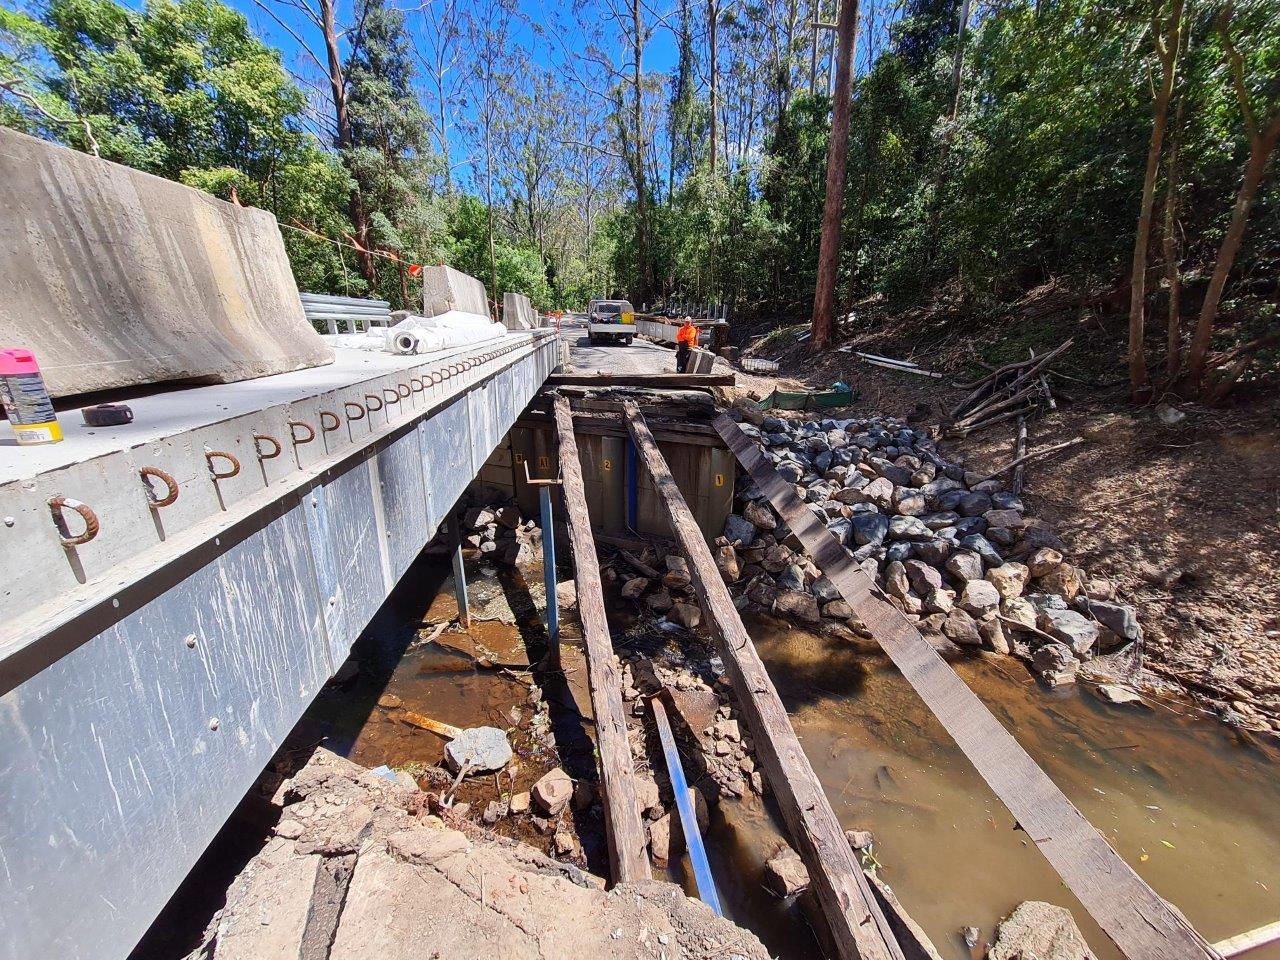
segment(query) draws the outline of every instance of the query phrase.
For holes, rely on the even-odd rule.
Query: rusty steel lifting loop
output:
[[[396,388],[383,388],[382,392],[385,398],[386,403],[398,403],[402,400]]]
[[[415,378],[410,379],[410,386],[411,392],[420,393],[424,391],[425,387],[422,378]]]
[[[236,456],[228,452],[222,451],[206,450],[205,456],[210,475],[215,481],[234,477],[241,471],[241,463]],[[214,459],[224,459],[232,465],[231,470],[219,472],[214,465]]]
[[[337,414],[330,411],[321,411],[320,415],[321,429],[326,432],[330,432],[338,429],[341,425],[341,421]]]
[[[179,495],[179,486],[173,476],[159,468],[147,466],[139,469],[139,474],[146,492],[149,507],[153,510],[168,506],[175,502]],[[168,491],[164,497],[157,497],[153,488],[148,478],[154,478],[166,485]]]
[[[296,445],[299,445],[311,442],[315,439],[316,434],[314,428],[305,422],[295,420],[291,420],[286,422],[290,430],[292,442]],[[305,435],[299,439],[298,432],[299,429],[305,430]]]
[[[85,544],[93,540],[100,532],[100,524],[95,512],[87,504],[58,494],[47,501],[55,525],[58,530],[61,544],[65,547],[72,547]],[[86,528],[78,535],[70,535],[62,510],[71,509],[81,517]]]
[[[410,386],[404,382],[396,385],[396,391],[401,400],[410,397],[412,391]]]
[[[442,383],[445,378],[441,371],[431,371],[429,374],[433,386]]]
[[[358,403],[352,402],[344,402],[344,412],[348,420],[359,420],[365,417],[367,412],[366,407]]]
[[[256,453],[260,460],[266,460],[278,457],[282,451],[282,446],[279,440],[269,435],[261,434],[253,434],[253,439]],[[272,451],[268,453],[263,453],[261,443],[266,442],[272,445]]]
[[[365,407],[370,413],[382,410],[384,406],[382,399],[375,395],[369,394],[364,395]],[[371,404],[376,404],[376,406],[371,406]]]

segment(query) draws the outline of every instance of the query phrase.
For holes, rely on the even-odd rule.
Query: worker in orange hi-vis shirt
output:
[[[690,318],[686,318],[682,326],[678,329],[676,338],[677,342],[676,365],[676,373],[685,373],[692,351],[697,345],[699,333],[697,328]]]

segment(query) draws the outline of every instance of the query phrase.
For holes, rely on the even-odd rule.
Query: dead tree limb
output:
[[[1075,437],[1075,438],[1028,453],[1010,462],[987,476],[983,477],[979,482],[983,482],[994,479],[1011,470],[1034,459],[1038,459],[1061,451],[1086,441],[1083,437]]]

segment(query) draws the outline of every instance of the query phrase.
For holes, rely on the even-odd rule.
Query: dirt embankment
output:
[[[972,337],[980,321],[926,315],[869,321],[837,338],[832,350],[813,356],[800,326],[742,343],[747,354],[779,360],[783,379],[819,390],[840,379],[853,386],[857,400],[847,411],[829,411],[832,416],[891,414],[922,424],[939,423],[965,392],[952,384],[981,377],[985,368],[1044,351],[1073,336],[1075,343],[1052,380],[1059,408],[1030,424],[1029,450],[1083,436],[1087,441],[1046,462],[1027,465],[1025,496],[1029,512],[1054,525],[1078,564],[1117,583],[1121,597],[1136,605],[1146,632],[1148,667],[1180,683],[1227,719],[1245,718],[1250,726],[1280,728],[1280,393],[1265,377],[1243,385],[1233,407],[1211,409],[1165,397],[1146,407],[1131,405],[1125,393],[1123,332],[1117,321],[1090,315],[1082,323],[1077,310],[1038,312],[1033,306],[984,327],[985,341]],[[963,455],[972,469],[986,474],[1013,458],[1013,424],[1003,423],[961,439],[943,438],[939,448],[948,455]],[[946,376],[940,380],[880,369],[837,347],[913,360]],[[1170,425],[1157,413],[1161,401],[1170,403],[1182,417]]]

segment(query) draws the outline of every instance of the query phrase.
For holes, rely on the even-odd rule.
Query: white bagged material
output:
[[[373,328],[362,334],[325,335],[324,339],[332,345],[364,350],[384,351],[404,355],[425,354],[487,341],[503,336],[507,331],[502,324],[493,322],[487,316],[458,311],[449,311],[436,317],[409,316],[390,328]]]

